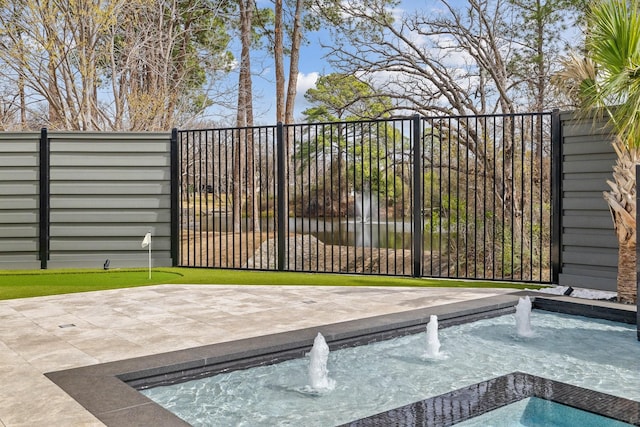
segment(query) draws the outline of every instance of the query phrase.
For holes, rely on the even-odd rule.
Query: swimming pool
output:
[[[458,427],[578,427],[628,427],[633,425],[595,414],[536,397],[530,397],[494,410],[454,425]]]
[[[295,359],[276,364],[235,371],[193,381],[143,390],[144,394],[194,426],[209,425],[214,421],[219,425],[290,425],[323,426],[338,425],[442,394],[459,388],[518,371],[640,402],[640,343],[635,339],[636,329],[630,325],[539,311],[532,313],[533,337],[523,338],[517,336],[512,315],[477,321],[440,330],[440,339],[445,357],[441,360],[424,359],[424,334],[417,334],[331,352],[329,363],[330,375],[337,384],[333,392],[310,395],[300,392],[305,385],[307,359]]]

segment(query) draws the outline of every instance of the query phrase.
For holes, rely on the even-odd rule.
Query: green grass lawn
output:
[[[188,268],[157,268],[152,270],[152,278],[148,279],[148,269],[82,270],[46,270],[18,271],[4,270],[0,271],[0,300],[9,299],[123,288],[164,284],[217,284],[262,285],[357,286],[460,287],[512,288],[516,289],[535,288],[535,285],[497,282],[470,281],[378,276],[299,273],[291,272],[274,272]]]

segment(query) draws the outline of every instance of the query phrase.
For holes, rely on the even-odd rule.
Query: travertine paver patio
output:
[[[422,308],[513,292],[507,289],[340,287],[188,285],[163,285],[149,287],[0,301],[0,427],[71,426],[101,426],[100,422],[42,374],[47,372],[251,337],[378,315]]]

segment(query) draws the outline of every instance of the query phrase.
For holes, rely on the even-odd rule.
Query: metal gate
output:
[[[558,250],[552,244],[559,220],[556,192],[559,177],[556,170],[559,142],[557,113],[446,117],[415,117],[382,120],[177,131],[181,153],[180,176],[180,266],[442,277],[451,278],[553,282]]]

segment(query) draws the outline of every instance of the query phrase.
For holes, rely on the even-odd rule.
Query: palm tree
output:
[[[571,86],[570,79],[565,80],[579,95],[581,102],[581,110],[592,114],[594,110],[605,117],[616,135],[613,144],[617,157],[613,172],[613,179],[607,182],[611,189],[603,193],[610,209],[619,244],[617,287],[619,302],[636,302],[636,185],[635,168],[640,162],[640,0],[597,0],[591,5],[588,15],[588,32],[586,36],[587,59],[581,62],[577,58],[569,59],[565,65],[565,73],[578,77]]]

